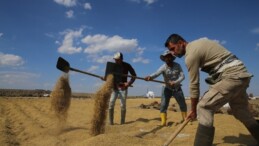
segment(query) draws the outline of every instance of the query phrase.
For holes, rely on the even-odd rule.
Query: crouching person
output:
[[[180,58],[180,57],[185,56],[185,61],[189,74],[190,93],[191,101],[191,111],[187,118],[188,119],[196,119],[198,113],[198,120],[199,124],[197,129],[194,146],[211,146],[213,142],[215,130],[214,123],[214,113],[220,108],[228,102],[233,112],[234,117],[242,122],[257,142],[259,146],[259,125],[251,113],[248,109],[248,99],[246,90],[249,86],[250,80],[252,76],[247,70],[243,62],[224,47],[212,40],[202,38],[189,42],[185,41],[179,34],[172,34],[166,39],[165,45],[173,54]],[[210,86],[209,90],[208,90],[199,101],[200,91],[199,84],[200,70],[209,74],[209,77],[205,80]]]

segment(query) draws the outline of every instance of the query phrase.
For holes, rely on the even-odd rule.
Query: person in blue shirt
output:
[[[167,114],[167,110],[170,100],[171,97],[173,96],[176,100],[179,105],[181,111],[182,117],[182,122],[184,121],[187,115],[187,108],[184,95],[182,90],[181,87],[181,83],[184,79],[185,77],[181,67],[179,63],[174,62],[175,58],[169,50],[166,50],[160,57],[161,60],[165,62],[156,72],[146,77],[145,78],[146,82],[156,78],[160,75],[162,74],[165,82],[165,86],[162,90],[161,104],[160,111],[161,122],[161,126],[166,126]]]

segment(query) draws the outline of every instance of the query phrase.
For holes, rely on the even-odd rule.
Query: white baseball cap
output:
[[[114,54],[113,59],[123,59],[123,54],[120,52],[118,52]]]
[[[165,56],[170,55],[173,57],[173,60],[176,58],[171,51],[167,50],[165,51],[164,52],[164,53],[160,55],[160,59],[163,61],[165,61]]]

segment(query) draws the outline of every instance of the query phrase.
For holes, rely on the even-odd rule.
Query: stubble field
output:
[[[120,104],[118,99],[115,107],[115,125],[111,126],[108,123],[108,119],[106,119],[105,133],[95,136],[90,136],[91,121],[93,114],[97,114],[93,111],[94,99],[72,99],[68,114],[67,122],[63,122],[59,123],[50,107],[50,98],[8,98],[0,97],[0,146],[11,146],[16,145],[27,146],[31,145],[36,146],[116,146],[162,146],[164,143],[176,129],[181,125],[176,123],[181,120],[181,115],[179,111],[178,112],[168,111],[168,122],[173,124],[169,127],[162,127],[158,126],[160,123],[159,110],[153,109],[142,109],[138,107],[142,104],[149,104],[155,101],[160,102],[160,99],[127,99],[127,105],[126,124],[122,125],[119,125],[120,117]],[[216,146],[240,146],[255,145],[255,142],[244,126],[231,115],[223,114],[215,114],[215,124],[216,130],[213,145]],[[195,121],[187,125],[171,144],[171,146],[189,146],[193,145],[194,138],[198,122]],[[176,102],[172,99],[170,105]],[[190,100],[187,100],[187,104],[189,104]]]

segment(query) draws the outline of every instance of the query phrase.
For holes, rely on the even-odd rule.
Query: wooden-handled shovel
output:
[[[119,78],[123,76],[126,77],[124,76],[128,77],[132,77],[138,79],[147,81],[144,79],[146,78],[136,76],[128,75],[129,74],[124,74],[121,72],[121,68],[118,64],[111,62],[107,62],[105,74],[105,77],[109,74],[111,73],[115,75],[115,78],[119,79]],[[165,82],[157,80],[149,80],[152,82],[162,83],[165,84]]]
[[[61,57],[59,57],[57,62],[56,67],[60,70],[67,73],[69,72],[69,70],[85,74],[95,77],[102,79],[103,79],[103,77],[98,75],[83,71],[70,67],[69,61],[68,63],[65,59],[64,59]]]
[[[107,62],[106,68],[105,75],[104,77],[94,74],[77,69],[70,67],[70,63],[61,57],[59,57],[57,62],[56,67],[60,70],[67,73],[69,72],[69,70],[85,74],[102,79],[102,80],[104,79],[105,80],[108,74],[114,74],[116,80],[120,80],[120,79],[122,76],[133,77],[137,79],[145,80],[145,79],[141,77],[133,76],[121,73],[121,67],[117,64],[111,62]],[[151,80],[149,81],[161,83],[165,83],[166,82],[155,80]]]
[[[129,75],[123,74],[118,74],[118,75],[130,77],[135,77],[136,79],[145,80],[146,82],[145,78],[136,76]],[[149,80],[152,82],[162,83],[165,84],[165,82],[157,80]]]
[[[164,144],[163,146],[168,146],[176,137],[188,123],[191,119],[189,119],[191,118],[187,119],[181,124],[179,128],[176,129],[176,130],[169,138]]]

